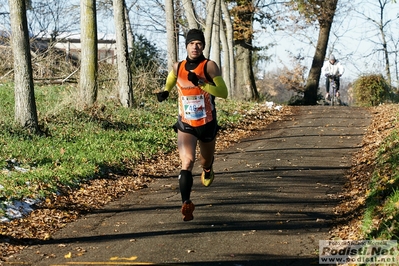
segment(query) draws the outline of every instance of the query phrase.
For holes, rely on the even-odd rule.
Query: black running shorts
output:
[[[177,122],[177,123],[173,125],[173,129],[177,132],[177,130],[194,135],[199,140],[203,142],[210,142],[214,140],[216,136],[219,129],[216,118],[204,125],[199,127],[193,127],[188,124],[181,121],[180,116]]]

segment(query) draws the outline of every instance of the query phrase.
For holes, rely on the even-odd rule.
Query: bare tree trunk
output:
[[[124,7],[125,17],[126,29],[127,35],[128,51],[129,53],[132,52],[134,44],[134,36],[130,21],[129,15],[129,11],[125,2]]]
[[[319,84],[319,80],[321,75],[321,71],[326,53],[331,26],[331,23],[322,27],[321,27],[319,31],[319,35],[314,56],[312,62],[311,68],[310,68],[304,93],[304,100],[306,105],[312,105],[316,104],[317,100],[317,95]]]
[[[226,36],[228,48],[229,65],[225,65],[225,69],[226,75],[228,72],[228,78],[224,79],[227,81],[228,79],[230,84],[228,87],[229,93],[229,97],[233,98],[234,97],[235,89],[235,72],[234,51],[233,25],[231,19],[231,15],[228,9],[227,4],[225,0],[222,0],[221,4],[223,15],[224,13],[224,20],[226,28]]]
[[[221,70],[222,70],[222,76],[224,80],[229,91],[230,91],[231,86],[230,79],[229,74],[230,76],[230,71],[229,67],[230,67],[229,47],[227,40],[226,33],[222,27],[220,30],[220,38],[222,47],[223,55],[223,62]],[[223,25],[222,20],[222,18],[220,18],[220,25]]]
[[[220,34],[221,26],[220,28],[221,16],[221,0],[216,0],[216,4],[215,8],[213,25],[212,30],[213,31],[212,36],[212,43],[214,44],[212,48],[212,54],[211,58],[214,62],[215,61],[218,66],[221,66],[220,42]]]
[[[241,41],[235,46],[237,47],[236,56],[236,63],[237,67],[236,76],[236,84],[237,92],[234,98],[236,99],[249,100],[257,100],[259,97],[258,93],[256,89],[256,86],[252,69],[252,51],[249,46]]]
[[[167,65],[169,70],[171,70],[173,66],[174,63],[177,62],[178,56],[177,49],[178,41],[177,43],[177,38],[174,15],[174,4],[173,0],[166,0],[165,3],[166,22],[167,40]]]
[[[394,68],[395,77],[396,81],[396,92],[398,91],[399,73],[398,65],[399,63],[399,56],[398,58],[399,51],[398,46],[399,48],[399,41],[394,39],[395,38],[391,37],[391,42],[393,43],[394,47],[394,63],[393,63],[395,67]],[[395,89],[395,86],[392,88]]]
[[[380,8],[380,22],[378,23],[379,27],[384,55],[385,63],[385,69],[387,77],[387,82],[391,88],[392,84],[392,80],[390,68],[389,54],[388,47],[386,39],[385,31],[385,27],[388,22],[384,22],[384,10],[386,6],[387,3],[392,2],[388,0],[379,0]]]
[[[185,12],[185,13],[188,23],[190,29],[194,29],[194,28],[198,29],[199,28],[199,24],[197,21],[196,14],[194,9],[192,0],[185,0],[183,1],[183,5]]]
[[[29,38],[26,11],[25,0],[9,0],[9,4],[11,21],[12,43],[12,48],[14,57],[15,95],[15,121],[20,125],[36,133],[40,132],[38,124],[38,120],[35,100],[33,78],[31,60]]]
[[[97,84],[98,61],[97,34],[96,9],[96,0],[81,0],[80,4],[81,12],[81,56],[80,87],[80,91],[83,107],[90,107],[96,102],[98,89]]]
[[[134,103],[133,93],[132,88],[132,79],[130,70],[128,50],[126,31],[125,6],[124,0],[114,0],[113,3],[116,35],[117,62],[118,72],[119,99],[123,107],[133,107]]]
[[[211,44],[213,28],[213,25],[215,13],[216,0],[209,0],[208,4],[207,5],[207,13],[206,20],[205,31],[204,36],[205,34],[205,39],[206,45],[203,51],[203,53],[205,57],[209,57],[210,56]]]
[[[255,10],[252,0],[246,0],[240,2],[238,6],[234,10],[234,31],[236,50],[236,56],[235,60],[236,66],[236,78],[235,83],[236,93],[234,93],[234,98],[249,100],[259,100],[259,94],[256,87],[255,78],[253,71],[252,56],[253,44],[252,46],[253,34],[253,18]]]
[[[181,7],[182,4],[181,3],[182,0],[171,0],[174,1],[174,5],[175,15],[174,20],[176,23],[174,23],[174,27],[175,45],[177,51],[176,54],[176,60],[179,60],[178,54],[179,52],[179,48],[180,34],[179,34],[182,30],[184,33],[184,29],[182,28],[180,23],[177,23],[178,21],[182,21],[183,19],[183,14],[184,10]]]

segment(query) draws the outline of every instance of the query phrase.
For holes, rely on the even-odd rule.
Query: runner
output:
[[[177,134],[177,142],[181,164],[181,170],[179,176],[179,187],[183,203],[181,211],[183,215],[183,220],[188,221],[192,220],[195,207],[190,198],[191,191],[193,183],[192,171],[195,160],[197,143],[199,143],[200,151],[200,162],[203,168],[201,179],[203,185],[207,187],[211,185],[214,179],[213,164],[214,160],[215,144],[218,127],[216,116],[215,101],[215,97],[227,98],[228,94],[227,88],[217,65],[214,61],[205,58],[203,54],[203,50],[205,46],[205,40],[203,32],[197,29],[192,29],[188,31],[186,38],[186,46],[187,56],[186,60],[174,64],[173,69],[169,74],[166,81],[165,90],[157,94],[158,101],[163,102],[169,95],[169,93],[175,85],[177,85],[179,96],[178,100],[179,104],[179,111],[178,120],[174,127]]]

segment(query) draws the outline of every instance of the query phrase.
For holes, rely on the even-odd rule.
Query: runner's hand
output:
[[[199,79],[195,73],[190,71],[188,74],[188,80],[192,82],[195,86],[198,86],[199,82]]]
[[[190,81],[196,86],[200,85],[201,86],[205,84],[204,80],[198,78],[198,77],[195,73],[190,71],[188,75],[188,80]]]
[[[169,92],[167,91],[161,91],[163,92],[156,93],[157,97],[157,99],[160,103],[161,102],[167,99],[169,95]]]

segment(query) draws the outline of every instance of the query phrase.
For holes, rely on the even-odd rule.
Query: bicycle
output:
[[[336,105],[340,105],[340,102],[339,95],[337,95],[337,87],[336,78],[338,78],[338,76],[334,75],[330,75],[326,78],[329,78],[330,82],[330,91],[329,89],[330,95],[330,105],[332,106]]]

